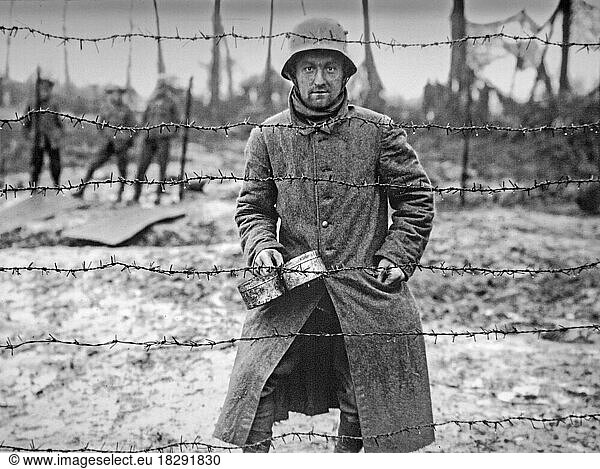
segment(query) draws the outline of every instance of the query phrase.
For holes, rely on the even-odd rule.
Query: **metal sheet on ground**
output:
[[[46,195],[40,194],[33,195],[14,203],[6,202],[0,205],[0,234],[9,232],[21,227],[26,226],[28,222],[46,220],[52,218],[58,213],[75,209],[83,205],[82,201],[71,197],[60,194],[56,195],[48,193]]]
[[[167,207],[158,207],[150,209],[145,209],[133,206],[122,208],[112,208],[104,214],[97,216],[80,226],[68,230],[63,233],[63,237],[94,242],[110,246],[116,246],[124,243],[145,229],[154,224],[163,221],[172,220],[185,216],[185,211],[179,208]]]

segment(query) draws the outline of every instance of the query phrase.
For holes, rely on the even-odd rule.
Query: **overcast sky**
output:
[[[450,35],[451,0],[370,0],[371,30],[382,40],[394,39],[400,42],[428,42],[447,39]],[[383,47],[374,51],[376,64],[388,95],[413,99],[419,97],[427,80],[445,81],[448,74],[450,52],[448,47],[391,49]],[[71,79],[78,84],[125,83],[128,44],[107,42],[96,46],[86,43],[81,51],[77,42],[68,44]],[[129,16],[130,0],[69,0],[66,26],[68,35],[90,37],[129,32]],[[362,8],[360,0],[275,0],[274,32],[288,31],[303,18],[302,2],[308,16],[328,16],[339,20],[349,32],[349,38],[358,39],[362,32]],[[10,59],[10,78],[22,80],[31,75],[37,64],[47,73],[59,80],[63,79],[63,46],[57,41],[47,41],[21,33],[11,42]],[[162,34],[194,35],[199,32],[212,33],[212,0],[158,0]],[[211,43],[207,41],[187,42],[169,41],[164,44],[165,60],[168,72],[177,76],[183,84],[192,74],[195,78],[195,94],[206,94],[207,66],[210,62]],[[51,33],[62,34],[62,0],[15,0],[11,20],[9,16],[10,0],[0,0],[0,16],[2,25],[30,26]],[[491,22],[512,15],[524,8],[537,22],[542,23],[550,16],[559,0],[466,0],[466,15],[468,20],[476,22]],[[269,0],[222,0],[222,23],[227,32],[233,27],[237,33],[255,34],[268,31]],[[156,44],[150,39],[135,39],[133,43],[132,85],[143,95],[150,94],[156,79]],[[261,41],[230,41],[236,83],[263,70],[266,57],[266,44]],[[589,89],[599,82],[600,71],[600,53],[571,50],[571,79],[576,88]],[[133,0],[134,32],[155,33],[152,0]],[[486,78],[504,90],[508,90],[513,75],[514,59],[499,60],[487,69]],[[518,73],[515,92],[518,96],[525,97],[531,88],[533,71]],[[548,56],[548,68],[555,79],[558,74],[560,49],[554,46]],[[278,71],[286,55],[279,38],[273,45],[273,64]],[[358,64],[365,54],[360,46],[353,46],[349,52]],[[6,54],[6,37],[0,37],[0,53],[3,71]],[[600,8],[600,0],[588,0],[592,4]]]

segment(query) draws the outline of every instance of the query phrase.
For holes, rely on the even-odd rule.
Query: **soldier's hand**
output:
[[[259,254],[255,257],[253,265],[255,275],[266,275],[272,272],[272,269],[268,269],[271,267],[278,267],[282,266],[284,262],[282,254],[278,250],[269,248],[270,249],[265,249],[259,252]]]
[[[378,264],[378,280],[385,285],[389,285],[406,280],[406,277],[403,271],[392,262],[386,258],[382,258]]]

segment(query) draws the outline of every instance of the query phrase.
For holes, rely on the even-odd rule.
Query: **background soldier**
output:
[[[25,131],[29,139],[33,140],[31,154],[31,181],[33,185],[37,186],[39,178],[43,165],[43,156],[45,151],[47,153],[50,161],[50,170],[53,181],[56,186],[60,185],[61,162],[60,159],[60,145],[64,135],[63,130],[63,126],[58,116],[51,114],[35,114],[25,121]],[[36,98],[33,103],[28,104],[27,109],[41,108],[55,111],[59,110],[55,100],[52,95],[52,90],[54,83],[51,79],[40,78],[37,82]]]
[[[142,122],[152,124],[178,122],[180,118],[177,102],[176,90],[171,77],[160,76],[155,90],[143,115]],[[172,138],[177,134],[163,130],[161,133],[159,128],[151,131],[144,141],[140,157],[136,179],[142,181],[151,162],[155,157],[159,165],[159,180],[166,180],[166,171],[170,153],[170,146]],[[141,191],[141,184],[137,183],[135,187],[133,202],[138,203]],[[155,205],[159,204],[162,191],[162,187],[158,184],[156,194]]]
[[[241,337],[269,336],[275,331],[284,336],[275,340],[240,342],[226,398],[214,435],[247,451],[269,451],[273,422],[287,418],[290,411],[313,415],[340,408],[340,421],[335,452],[358,452],[362,447],[369,452],[410,452],[433,442],[431,397],[423,336],[400,333],[421,330],[419,311],[406,282],[413,273],[427,243],[434,214],[432,187],[412,147],[407,143],[405,131],[394,125],[389,117],[348,103],[346,84],[357,68],[345,52],[346,33],[339,23],[326,19],[311,19],[298,25],[289,39],[291,53],[282,70],[283,77],[293,82],[288,109],[264,121],[270,130],[252,129],[246,148],[246,177],[237,202],[236,217],[244,253],[249,265],[261,270],[277,269],[287,260],[313,250],[317,251],[331,274],[288,291],[282,296],[248,313]],[[362,187],[322,182],[328,178],[353,183]],[[392,209],[392,224],[388,226],[388,202]],[[315,175],[315,180],[301,180],[306,175]],[[291,184],[286,175],[299,178]]]
[[[117,132],[116,135],[113,129],[105,128],[102,135],[103,140],[98,155],[92,162],[89,167],[83,180],[87,181],[91,180],[95,171],[107,163],[113,155],[115,156],[120,177],[123,179],[127,178],[128,151],[133,144],[134,139],[131,137],[129,132]],[[101,119],[115,125],[128,126],[134,126],[136,122],[134,114],[128,105],[123,101],[123,97],[128,89],[116,86],[109,86],[105,88],[106,100],[102,107],[100,115]],[[121,181],[117,198],[117,203],[121,201],[125,183]],[[82,197],[86,186],[82,186],[75,194],[76,197]]]

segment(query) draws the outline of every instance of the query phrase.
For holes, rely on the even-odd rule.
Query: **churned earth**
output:
[[[0,273],[0,336],[3,345],[53,337],[61,341],[79,341],[79,346],[56,343],[34,344],[0,351],[0,440],[5,445],[61,449],[71,448],[142,449],[186,441],[222,445],[210,435],[225,395],[236,348],[235,344],[191,348],[180,346],[148,347],[141,345],[85,346],[81,343],[109,342],[114,339],[142,343],[174,338],[181,342],[238,338],[246,311],[235,287],[242,279],[225,274],[202,277],[110,268],[71,275],[8,270]],[[551,418],[600,412],[600,335],[595,329],[547,334],[453,336],[426,337],[437,441],[422,451],[583,452],[600,451],[600,422],[574,419],[557,424],[531,423],[527,418]],[[239,267],[243,264],[233,217],[237,182],[210,183],[203,193],[185,193],[186,218],[154,226],[122,247],[88,246],[62,239],[61,231],[109,211],[115,187],[87,193],[88,207],[52,219],[33,223],[0,237],[0,266],[55,266],[73,268],[114,258],[124,262],[165,267],[205,269]],[[439,332],[516,328],[520,330],[600,324],[600,273],[596,267],[570,275],[558,273],[502,275],[456,274],[425,270],[416,272],[409,285],[422,308],[423,330]],[[469,265],[490,268],[563,268],[600,260],[600,218],[581,215],[573,206],[555,206],[550,210],[532,209],[526,204],[509,208],[489,203],[460,210],[440,199],[435,227],[422,264],[453,266]],[[213,149],[192,145],[191,167],[201,168],[205,174],[225,166],[241,172],[240,144],[233,142],[215,159]],[[275,433],[310,432],[336,434],[337,412],[310,418],[297,414],[275,426]],[[334,443],[321,437],[275,439],[274,452],[328,452]],[[164,203],[175,202],[176,189],[171,188]],[[493,424],[507,417],[521,417],[511,423]],[[186,451],[207,451],[204,446],[187,446]],[[487,423],[471,425],[458,422],[484,419]],[[148,192],[143,204],[152,203]]]

